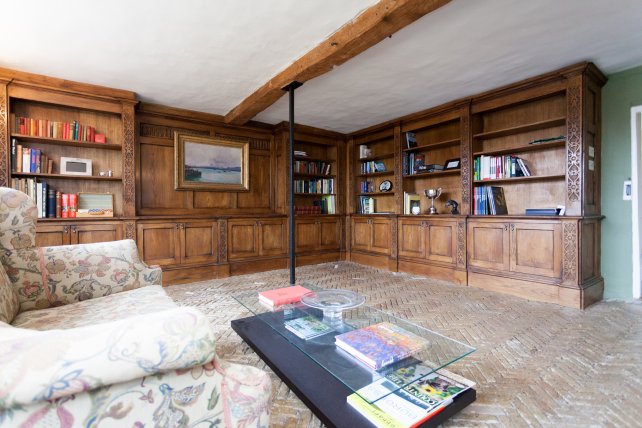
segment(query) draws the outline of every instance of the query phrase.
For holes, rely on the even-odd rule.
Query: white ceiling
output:
[[[223,115],[262,84],[376,0],[270,0],[201,1],[161,2],[151,0],[90,2],[80,0],[0,1],[4,19],[0,29],[0,66],[134,91],[145,101]],[[584,60],[592,60],[607,74],[642,64],[642,0],[454,0],[329,73],[307,83],[296,92],[296,123],[348,132]],[[285,96],[274,105],[255,118],[271,124],[287,119],[287,101]]]

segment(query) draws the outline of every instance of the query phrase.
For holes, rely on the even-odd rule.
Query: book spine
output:
[[[52,189],[48,189],[47,194],[47,218],[55,218],[55,191]]]
[[[70,218],[74,218],[76,217],[77,207],[77,194],[70,194],[69,197],[69,216]]]
[[[69,216],[69,194],[64,193],[66,194],[61,194],[61,217],[64,218],[68,218]]]
[[[56,218],[61,218],[61,211],[62,213],[61,206],[61,192],[56,192]]]

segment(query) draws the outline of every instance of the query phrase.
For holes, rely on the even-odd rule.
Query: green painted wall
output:
[[[630,110],[633,106],[642,105],[642,66],[610,75],[609,80],[603,89],[602,96],[602,213],[606,217],[602,224],[601,272],[605,280],[605,290],[604,297],[628,300],[632,299],[632,210],[631,201],[622,200],[623,182],[631,177],[631,139]]]

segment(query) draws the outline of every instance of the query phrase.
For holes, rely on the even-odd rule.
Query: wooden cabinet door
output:
[[[247,220],[228,220],[228,260],[236,260],[255,257],[259,256],[259,248],[257,228],[259,223],[253,219]]]
[[[76,224],[71,226],[71,244],[85,244],[114,241],[122,239],[123,235],[123,227],[121,223],[103,223],[99,224]]]
[[[363,251],[369,251],[371,246],[372,226],[368,218],[352,218],[352,250]]]
[[[372,225],[371,244],[370,251],[381,254],[390,255],[391,253],[391,239],[390,220],[386,218],[375,218],[371,220]]]
[[[180,224],[182,255],[182,264],[205,263],[209,262],[216,263],[218,259],[218,221],[200,221],[198,222],[185,222]]]
[[[457,232],[457,221],[450,221],[428,220],[426,228],[426,259],[428,260],[452,264],[456,264]]]
[[[55,246],[66,245],[70,244],[70,225],[60,225],[42,224],[43,223],[37,225],[36,230],[36,246],[40,247]]]
[[[398,225],[398,241],[399,249],[398,253],[399,257],[403,257],[419,259],[423,259],[425,256],[425,238],[426,234],[424,225],[426,221],[417,219],[400,218]]]
[[[283,219],[276,219],[272,220],[263,220],[259,221],[259,256],[273,256],[284,255],[288,253],[287,230],[286,221]]]
[[[469,266],[504,271],[509,271],[510,265],[510,235],[508,223],[477,220],[471,220],[468,224],[468,262]]]
[[[325,218],[320,220],[319,227],[319,249],[324,250],[328,250],[339,251],[341,246],[341,235],[342,237],[341,228],[342,224],[340,219],[336,218]]]
[[[511,242],[510,271],[554,278],[561,278],[562,252],[561,224],[557,222],[539,222],[519,222],[511,223],[510,228]]]
[[[314,218],[299,218],[295,220],[295,230],[296,252],[314,251],[318,249],[320,242],[320,228],[318,219]]]
[[[178,264],[181,262],[181,249],[179,223],[172,222],[170,223],[139,223],[137,226],[137,243],[141,257],[147,264],[164,266]]]

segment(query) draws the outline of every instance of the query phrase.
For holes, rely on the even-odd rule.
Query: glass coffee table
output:
[[[439,370],[475,351],[475,348],[364,304],[330,313],[317,303],[309,306],[300,302],[271,309],[259,301],[257,290],[233,296],[236,300],[251,312],[254,316],[232,321],[232,327],[319,418],[327,426],[373,426],[346,402],[347,396],[401,368],[420,363],[433,371]],[[336,335],[382,322],[392,323],[428,341],[428,345],[423,351],[380,370],[372,370],[335,345]],[[332,328],[328,333],[306,340],[300,338],[285,327],[285,321],[310,315]],[[456,397],[455,401],[423,426],[436,426],[475,400],[475,390],[471,388]],[[323,292],[319,287],[306,283],[300,284],[313,291]],[[363,397],[366,401],[376,403],[382,396]],[[399,389],[406,385],[398,384]]]

